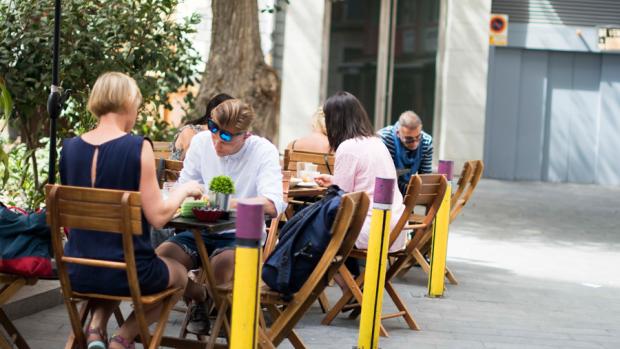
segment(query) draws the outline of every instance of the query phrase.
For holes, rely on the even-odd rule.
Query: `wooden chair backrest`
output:
[[[473,167],[471,161],[466,161],[464,164],[455,190],[451,197],[451,207],[455,207],[454,206],[456,202],[461,196],[465,191],[466,188],[472,177],[473,173]]]
[[[265,244],[263,252],[263,260],[265,261],[269,256],[275,247],[276,243],[278,239],[278,229],[279,223],[283,220],[285,216],[285,212],[282,212],[272,219],[268,228],[267,234],[267,238]],[[283,188],[284,202],[286,203],[288,200],[288,194],[290,183],[291,171],[282,171],[283,177]]]
[[[169,181],[177,181],[183,168],[183,161],[172,160],[160,158],[156,158],[155,160],[157,176],[160,188],[162,188],[164,182]]]
[[[397,223],[392,230],[390,234],[390,241],[389,246],[391,246],[401,233],[403,228],[408,222],[410,216],[414,209],[416,205],[416,201],[420,193],[422,185],[422,181],[420,177],[416,175],[410,177],[410,179],[403,199],[403,203],[405,207],[402,214]]]
[[[158,141],[154,141],[153,144],[153,148],[154,154],[156,158],[161,158],[166,159],[170,157],[171,150],[170,152],[170,150],[171,142]]]
[[[72,297],[73,293],[66,267],[67,263],[126,270],[128,276],[129,286],[132,298],[136,301],[141,297],[138,281],[133,244],[133,235],[142,235],[142,217],[140,192],[135,192],[79,187],[56,185],[47,185],[46,186],[47,223],[51,226],[52,238],[52,246],[57,265],[58,274],[63,292],[67,297]],[[69,257],[64,255],[61,227],[117,233],[122,234],[124,257],[124,262],[85,258]]]
[[[293,297],[281,314],[274,322],[269,330],[269,335],[274,345],[279,345],[287,336],[308,309],[323,291],[350,253],[360,232],[368,212],[370,201],[366,193],[360,192],[355,192],[343,196],[332,227],[331,233],[332,237],[323,255],[312,273],[302,287]]]
[[[415,203],[416,206],[424,206],[426,209],[426,213],[421,223],[426,225],[430,225],[436,214],[441,204],[444,195],[447,189],[447,181],[444,175],[438,174],[422,174],[417,176],[419,176],[421,180],[421,187]]]
[[[462,173],[462,178],[465,178],[463,184],[461,184],[461,178],[459,178],[459,183],[457,191],[452,195],[451,202],[450,222],[452,222],[458,215],[470,199],[481,178],[484,168],[484,164],[482,160],[469,160],[464,165],[463,172],[469,171],[469,174],[465,173],[464,177]]]
[[[333,174],[334,170],[335,159],[334,154],[323,153],[286,149],[284,154],[283,169],[287,171],[297,171],[297,162],[309,162],[317,165],[317,170],[323,174]]]

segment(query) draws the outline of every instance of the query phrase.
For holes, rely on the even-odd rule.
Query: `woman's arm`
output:
[[[163,201],[157,179],[155,168],[155,160],[152,147],[148,141],[144,141],[141,154],[141,166],[140,189],[143,211],[148,222],[155,228],[161,228],[170,220],[179,206],[186,197],[191,196],[198,198],[203,194],[203,187],[196,182],[192,181],[177,186],[170,194],[167,200]]]
[[[183,161],[189,147],[191,143],[192,138],[197,134],[191,127],[187,127],[182,130],[177,139],[175,143],[175,148],[181,150],[179,161]]]

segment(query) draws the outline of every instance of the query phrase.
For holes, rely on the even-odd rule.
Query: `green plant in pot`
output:
[[[222,176],[217,176],[212,179],[209,186],[209,190],[215,193],[215,205],[219,207],[221,210],[228,211],[229,205],[230,195],[235,193],[235,189],[233,180],[229,176],[221,175]]]

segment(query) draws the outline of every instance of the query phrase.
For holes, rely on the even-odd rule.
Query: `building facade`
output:
[[[615,155],[620,151],[620,72],[620,54],[599,49],[599,28],[620,28],[620,2],[613,0],[374,0],[291,1],[279,32],[283,41],[281,54],[282,94],[280,146],[309,132],[311,116],[326,97],[339,90],[351,91],[362,101],[377,129],[393,122],[403,110],[413,109],[422,117],[425,130],[434,136],[435,159],[454,159],[458,168],[467,159],[484,159],[486,164],[485,176],[498,179],[588,183],[620,186],[620,163]],[[489,45],[489,21],[492,13],[509,15],[508,44],[502,47]]]

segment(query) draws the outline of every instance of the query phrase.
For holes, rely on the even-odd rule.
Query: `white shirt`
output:
[[[235,185],[235,193],[231,197],[238,199],[256,197],[264,197],[272,201],[278,213],[283,212],[286,207],[283,198],[282,175],[278,151],[276,147],[265,138],[253,135],[246,139],[243,146],[237,153],[222,157],[218,156],[213,145],[211,131],[203,131],[193,137],[185,158],[178,183],[184,183],[193,179],[205,185],[207,190],[213,177],[223,175],[231,177]]]

